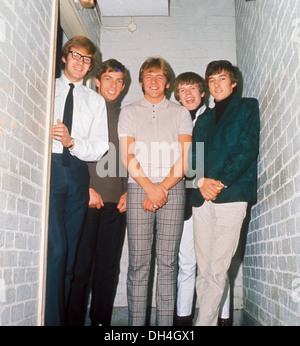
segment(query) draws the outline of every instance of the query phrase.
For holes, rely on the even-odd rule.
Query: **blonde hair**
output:
[[[139,71],[139,82],[142,83],[143,81],[143,75],[146,70],[157,69],[161,69],[163,73],[166,78],[167,84],[169,84],[171,80],[171,69],[167,62],[163,59],[160,57],[150,57],[143,63]]]

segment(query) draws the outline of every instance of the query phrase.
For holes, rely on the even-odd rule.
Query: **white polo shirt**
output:
[[[124,107],[121,111],[119,118],[118,129],[119,137],[133,137],[135,140],[134,154],[144,172],[153,183],[159,183],[168,175],[172,167],[180,156],[181,152],[178,140],[178,136],[182,134],[192,135],[193,123],[189,111],[184,107],[174,103],[165,98],[160,104],[152,104],[144,99]],[[129,183],[135,182],[133,178],[129,176]]]

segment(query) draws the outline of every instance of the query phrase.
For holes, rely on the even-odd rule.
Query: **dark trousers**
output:
[[[126,219],[125,214],[118,211],[116,203],[106,203],[101,209],[89,208],[81,237],[74,270],[74,278],[71,285],[68,307],[68,325],[78,326],[84,324],[86,309],[89,284],[93,266],[92,283],[92,297],[90,309],[90,318],[93,324],[101,324],[105,326],[109,326],[111,321],[111,317],[120,268],[120,261],[124,240]]]
[[[88,203],[89,193],[88,194],[89,180],[89,175],[86,163],[81,161],[75,157],[71,156],[70,161],[70,166],[66,167],[62,165],[62,154],[52,154],[50,192],[48,239],[47,266],[46,293],[45,320],[45,325],[56,326],[66,324],[65,313],[66,304],[69,292],[70,284],[75,257],[81,230]]]

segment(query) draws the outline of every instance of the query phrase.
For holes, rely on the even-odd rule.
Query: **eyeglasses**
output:
[[[93,60],[93,58],[88,56],[85,56],[75,51],[70,51],[68,52],[72,54],[72,58],[75,60],[79,61],[79,60],[83,59],[83,62],[86,64],[91,64]]]

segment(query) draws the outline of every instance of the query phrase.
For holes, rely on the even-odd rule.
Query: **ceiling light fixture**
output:
[[[81,5],[85,8],[91,8],[95,6],[94,0],[80,0]]]

